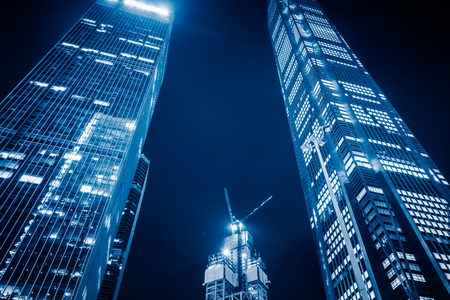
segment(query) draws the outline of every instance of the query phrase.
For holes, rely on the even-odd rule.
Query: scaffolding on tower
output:
[[[227,190],[224,188],[231,224],[232,234],[225,239],[222,252],[209,256],[207,268],[205,272],[205,279],[204,284],[206,287],[206,300],[267,300],[267,293],[269,281],[265,271],[265,266],[260,257],[259,254],[253,253],[253,238],[248,231],[244,231],[242,223],[252,215],[272,198],[270,197],[241,220],[236,219],[232,211]]]

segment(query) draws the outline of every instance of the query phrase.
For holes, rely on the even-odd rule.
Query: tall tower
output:
[[[237,230],[237,232],[226,238],[224,244],[222,253],[211,255],[208,259],[208,264],[205,272],[206,300],[267,300],[268,278],[264,271],[265,266],[259,255],[252,255],[253,247],[253,237],[246,231]],[[241,262],[238,261],[241,257]]]
[[[410,130],[349,47],[316,1],[300,0],[269,0],[267,24],[272,42],[278,72],[308,212],[326,293],[328,299],[415,299],[419,300],[446,299],[450,297],[450,269],[449,184]]]
[[[130,214],[127,202],[135,191],[133,180],[142,149],[164,75],[173,15],[165,10],[147,3],[131,0],[98,0],[93,6],[1,103],[0,110],[0,299],[96,299],[111,254],[117,254],[115,238],[123,233],[118,225]],[[128,245],[122,255],[122,264],[126,261]],[[132,231],[125,237],[131,240]]]

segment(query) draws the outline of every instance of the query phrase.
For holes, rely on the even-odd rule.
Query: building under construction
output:
[[[238,222],[233,224],[233,234],[227,237],[224,243],[223,252],[209,256],[207,268],[205,272],[206,300],[267,300],[268,278],[264,271],[265,266],[260,257],[255,252],[252,256],[253,246],[253,238],[248,231],[241,231],[241,223]]]

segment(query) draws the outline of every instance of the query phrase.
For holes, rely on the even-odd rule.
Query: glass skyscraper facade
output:
[[[272,43],[288,120],[326,294],[328,299],[450,299],[450,269],[449,184],[403,120],[371,77],[317,2],[305,0],[269,0],[267,24]]]
[[[137,213],[137,208],[127,206],[127,199],[135,197],[137,182],[133,183],[133,177],[143,172],[137,168],[145,139],[164,75],[173,18],[173,14],[159,7],[132,0],[97,0],[93,6],[1,103],[0,108],[0,299],[96,299],[112,253],[118,254],[117,248],[122,250],[121,263],[125,263],[129,245],[124,249],[116,245],[121,232],[119,225],[130,212]],[[128,220],[132,228],[128,234],[132,234],[136,222]],[[140,194],[145,186],[138,186]]]

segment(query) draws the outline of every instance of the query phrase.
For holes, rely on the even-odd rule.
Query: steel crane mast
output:
[[[228,193],[226,188],[224,188],[225,196],[232,229],[232,235],[225,238],[223,251],[209,256],[207,268],[205,272],[205,278],[204,285],[206,288],[206,300],[267,300],[268,285],[270,282],[265,272],[265,266],[259,255],[252,254],[253,248],[253,238],[248,231],[243,230],[242,222],[251,216],[270,200],[272,196],[263,202],[242,219],[237,219],[232,209]]]
[[[257,207],[251,212],[242,219],[241,221],[237,219],[233,213],[230,202],[227,190],[228,189],[224,188],[225,196],[231,223],[233,236],[237,232],[238,247],[237,248],[237,265],[239,288],[239,292],[247,292],[247,286],[246,282],[242,262],[243,264],[242,248],[243,244],[242,239],[242,221],[246,220],[270,200],[271,200],[273,196],[271,196]]]

